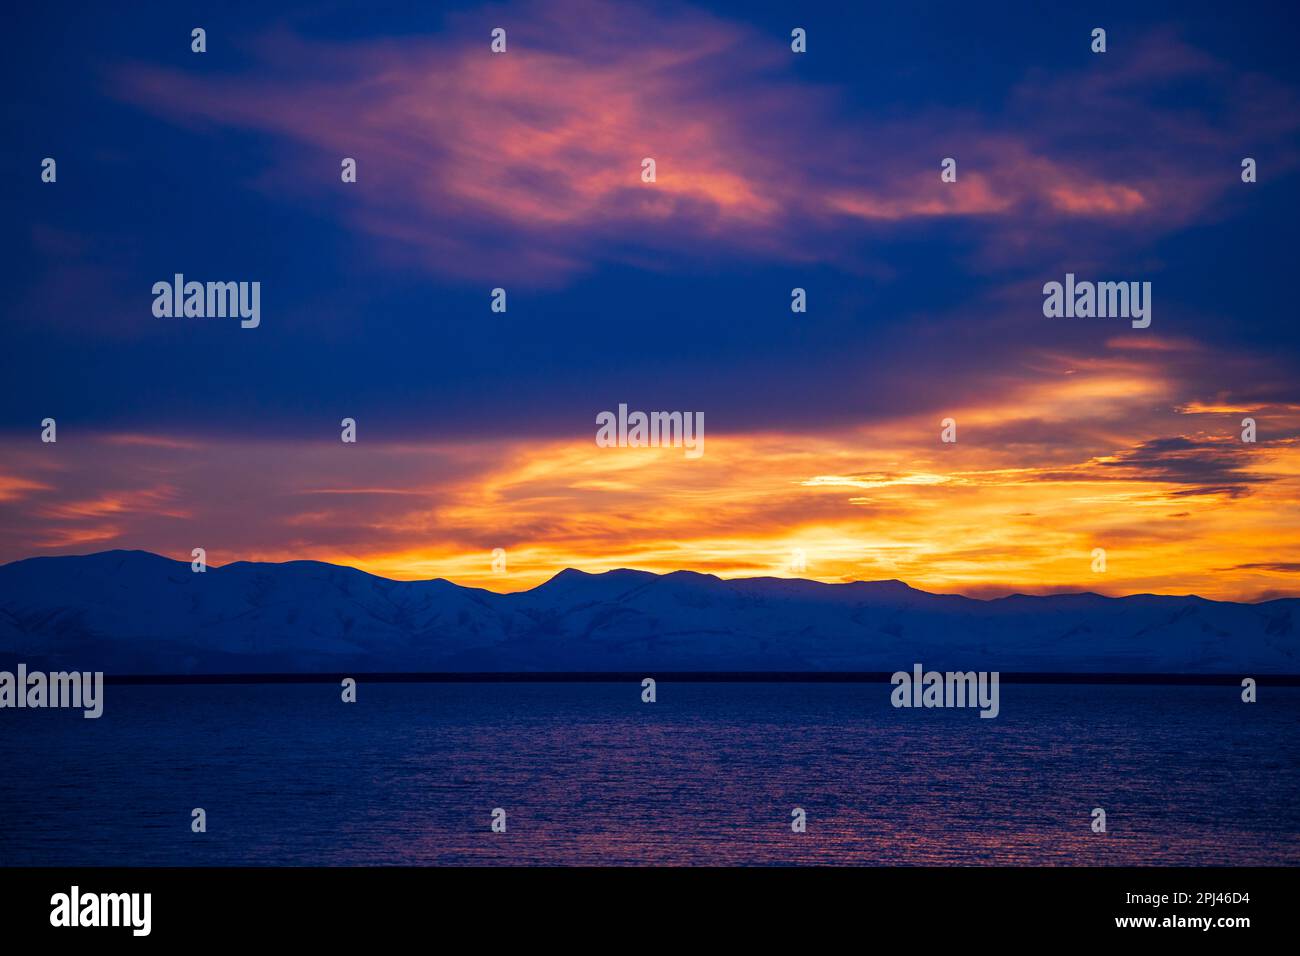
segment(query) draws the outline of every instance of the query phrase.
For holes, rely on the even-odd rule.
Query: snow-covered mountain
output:
[[[567,569],[533,590],[504,596],[443,581],[391,581],[350,568],[304,561],[279,564],[239,562],[193,574],[188,563],[138,551],[113,551],[83,556],[33,558],[0,566],[0,665],[145,674],[389,671],[895,671],[920,662],[928,669],[1088,672],[1297,673],[1300,598],[1249,605],[1151,594],[1117,598],[1086,594],[982,600],[923,592],[896,581],[831,584],[772,578],[729,580],[686,571],[663,575],[625,569],[594,575]]]

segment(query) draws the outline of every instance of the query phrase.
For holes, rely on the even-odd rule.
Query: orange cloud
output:
[[[0,473],[0,501],[7,501],[20,499],[34,492],[39,491],[49,490],[51,486],[43,482]]]
[[[1050,190],[1049,195],[1054,206],[1061,210],[1072,214],[1121,215],[1137,212],[1147,207],[1147,200],[1139,190],[1127,186],[1114,184],[1063,186]]]
[[[1300,553],[1300,526],[1283,518],[1300,512],[1300,416],[1270,418],[1256,446],[1239,441],[1236,413],[1185,415],[1185,384],[1141,354],[1118,350],[1090,360],[1044,355],[1037,377],[950,410],[958,423],[958,443],[942,444],[938,418],[910,414],[832,430],[709,435],[704,457],[689,461],[676,449],[598,448],[592,434],[570,440],[394,444],[368,442],[362,454],[340,443],[208,442],[193,448],[144,441],[60,445],[61,471],[29,483],[23,509],[0,501],[0,553],[9,558],[92,547],[141,547],[180,557],[202,545],[215,565],[238,559],[333,561],[396,578],[438,577],[507,592],[534,586],[565,567],[708,571],[725,576],[784,575],[831,581],[895,577],[929,590],[985,594],[1087,589],[1108,593],[1190,593],[1237,600],[1300,591],[1300,583],[1284,556]],[[1107,550],[1107,573],[1092,573],[1092,550]],[[507,574],[492,571],[494,548],[507,552]],[[806,571],[794,570],[796,550],[804,556]],[[140,475],[155,481],[126,491]]]

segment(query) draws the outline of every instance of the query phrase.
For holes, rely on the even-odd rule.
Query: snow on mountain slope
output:
[[[982,600],[926,593],[896,581],[831,584],[769,577],[730,581],[686,571],[664,575],[624,570],[595,575],[568,569],[531,591],[502,595],[441,581],[395,582],[349,568],[307,561],[278,564],[239,562],[195,574],[188,564],[140,551],[114,551],[84,556],[35,558],[0,566],[0,663],[125,673],[501,670],[898,670],[919,662],[928,668],[1093,672],[1299,673],[1300,599],[1252,605],[1148,594],[1115,599],[1088,594]]]

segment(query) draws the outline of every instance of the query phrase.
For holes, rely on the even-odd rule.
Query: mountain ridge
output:
[[[115,550],[83,555],[33,557],[0,565],[0,665],[24,660],[29,666],[142,674],[457,671],[894,671],[918,662],[941,669],[1148,673],[1299,673],[1300,598],[1282,598],[1256,604],[1214,601],[1194,595],[1011,595],[990,599],[925,592],[895,579],[836,583],[769,577],[728,579],[688,570],[663,574],[624,568],[596,574],[568,568],[531,589],[503,594],[438,578],[402,582],[326,561],[234,562],[195,574],[187,563],[145,551]]]

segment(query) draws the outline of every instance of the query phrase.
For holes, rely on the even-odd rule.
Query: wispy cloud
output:
[[[560,280],[603,260],[653,262],[649,254],[680,254],[705,245],[714,253],[845,260],[845,233],[954,218],[979,224],[985,256],[1036,248],[1026,231],[1057,221],[1121,222],[1128,233],[1148,234],[1184,224],[1235,182],[1216,145],[1226,124],[1243,141],[1272,144],[1297,132],[1295,102],[1288,92],[1227,68],[1166,34],[1149,36],[1131,58],[1110,57],[1104,67],[1026,80],[1000,117],[927,108],[904,122],[854,114],[834,89],[798,79],[782,43],[747,26],[686,9],[570,2],[531,5],[512,10],[509,53],[491,55],[480,25],[434,39],[323,41],[284,31],[260,38],[252,67],[222,76],[133,64],[116,70],[110,84],[116,95],[178,122],[267,133],[290,151],[268,175],[272,187],[319,198],[333,190],[341,215],[386,243],[386,252],[437,272]],[[1214,108],[1201,113],[1161,106],[1162,89],[1187,82],[1205,86]],[[358,158],[360,182],[339,197],[338,164],[342,155]],[[941,184],[938,161],[946,154],[959,158],[959,182]],[[651,187],[639,179],[643,156],[657,159],[659,180]],[[1062,117],[1085,111],[1097,128],[1084,136]],[[1158,144],[1123,133],[1154,128],[1162,132]],[[1274,167],[1294,162],[1288,150],[1274,149]],[[578,37],[561,25],[582,22]]]

